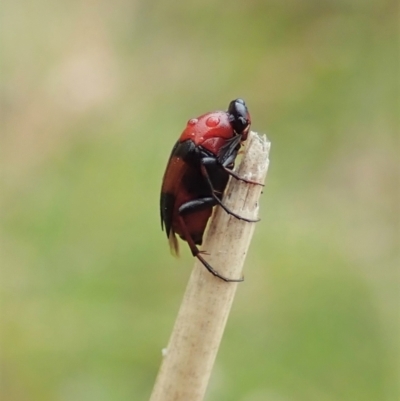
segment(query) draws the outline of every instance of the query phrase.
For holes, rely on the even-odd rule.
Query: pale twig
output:
[[[188,284],[163,361],[154,386],[150,401],[202,401],[204,396],[238,283],[228,283],[210,274],[200,262],[196,262]],[[217,206],[210,222],[208,231],[205,236],[203,248],[207,253],[204,257],[222,276],[230,278],[242,278],[242,270],[245,259],[256,224],[243,221],[229,215]],[[251,132],[247,141],[242,160],[237,172],[239,176],[254,181],[263,183],[267,174],[270,143],[266,138]],[[258,218],[259,200],[263,186],[250,184],[231,178],[224,195],[223,201],[226,206],[241,216],[252,219]]]

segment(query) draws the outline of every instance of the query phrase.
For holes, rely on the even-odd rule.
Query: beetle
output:
[[[241,282],[244,278],[234,279],[224,277],[205,260],[197,245],[202,245],[203,235],[214,206],[218,205],[235,218],[249,222],[257,222],[258,220],[248,219],[241,216],[228,209],[222,202],[222,197],[230,176],[247,183],[263,185],[240,177],[233,171],[235,160],[242,144],[247,138],[251,123],[251,118],[244,100],[236,99],[230,102],[228,111],[218,111],[207,113],[189,120],[186,127],[173,148],[166,168],[162,183],[160,202],[161,226],[166,232],[172,253],[178,255],[179,249],[176,235],[187,242],[193,256],[198,258],[205,267],[215,276],[227,282]]]

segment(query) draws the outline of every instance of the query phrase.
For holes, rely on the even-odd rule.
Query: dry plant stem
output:
[[[203,400],[209,379],[238,283],[227,283],[211,275],[200,262],[196,260],[180,309],[151,397],[149,401],[199,401]],[[217,206],[209,225],[202,249],[208,253],[204,256],[215,269],[226,278],[242,278],[242,269],[256,223],[248,223],[234,218]],[[265,137],[260,137],[251,131],[238,172],[240,177],[263,183],[267,174],[270,143]],[[231,177],[223,201],[228,208],[242,216],[253,219],[258,217],[259,199],[263,186],[248,184]]]

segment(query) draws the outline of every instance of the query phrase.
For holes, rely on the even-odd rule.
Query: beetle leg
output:
[[[264,184],[251,180],[241,177],[235,172],[232,170],[222,165],[222,168],[230,175],[236,179],[244,182],[247,183],[256,185],[265,186]]]
[[[212,209],[216,205],[216,201],[211,197],[203,197],[186,202],[179,207],[178,211],[178,215],[184,219],[184,217],[191,213],[195,213],[207,209]],[[201,237],[197,236],[193,233],[191,233],[187,230],[188,234],[191,240],[191,242],[187,241],[188,242],[193,255],[196,256],[197,252],[200,253],[205,254],[205,251],[201,251],[197,249],[196,244],[201,245],[203,233],[201,233]],[[194,247],[190,245],[191,243],[192,241],[195,245]],[[187,228],[185,222],[185,227]],[[185,234],[186,238],[188,236]]]
[[[243,182],[256,185],[264,186],[264,184],[251,180],[241,177],[234,171],[232,169],[228,168],[229,165],[234,162],[236,158],[236,154],[232,154],[223,164],[219,164],[228,174],[232,176],[236,179]],[[206,157],[201,160],[203,160],[205,165],[208,165],[217,164],[217,160],[211,157]]]
[[[188,214],[192,212],[198,211],[205,208],[214,206],[216,203],[214,198],[201,198],[196,200],[190,201],[182,205],[179,209],[178,219],[182,233],[184,238],[188,244],[190,249],[193,256],[198,258],[200,261],[207,269],[210,273],[226,282],[240,282],[244,280],[243,278],[239,279],[231,279],[224,276],[219,273],[202,257],[201,253],[203,253],[196,245],[187,228],[183,215]]]
[[[189,201],[181,205],[178,210],[179,214],[182,215],[188,214],[192,212],[199,211],[209,208],[210,208],[216,205],[216,200],[212,197],[203,197],[205,198],[194,199],[196,200]]]
[[[249,219],[241,216],[235,213],[225,206],[222,202],[217,196],[214,189],[210,178],[207,170],[204,164],[202,162],[201,164],[201,170],[203,175],[206,179],[209,186],[211,190],[211,194],[216,203],[222,207],[228,214],[233,216],[238,219],[241,220],[248,222],[257,222],[261,220],[259,219]]]

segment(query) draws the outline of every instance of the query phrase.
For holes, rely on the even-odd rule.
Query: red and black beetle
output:
[[[219,205],[229,214],[239,219],[249,222],[259,221],[247,219],[236,214],[227,208],[221,200],[230,175],[239,180],[254,184],[258,183],[241,178],[233,171],[234,163],[241,146],[242,142],[246,140],[250,129],[251,119],[245,103],[242,99],[237,99],[230,102],[227,112],[223,111],[211,112],[189,120],[185,129],[172,150],[164,176],[162,185],[160,203],[161,220],[162,230],[165,226],[171,249],[176,255],[178,251],[178,242],[175,233],[187,242],[193,255],[198,258],[213,275],[227,282],[240,281],[244,279],[229,279],[219,274],[203,257],[197,246],[202,244],[203,235],[214,206]]]

